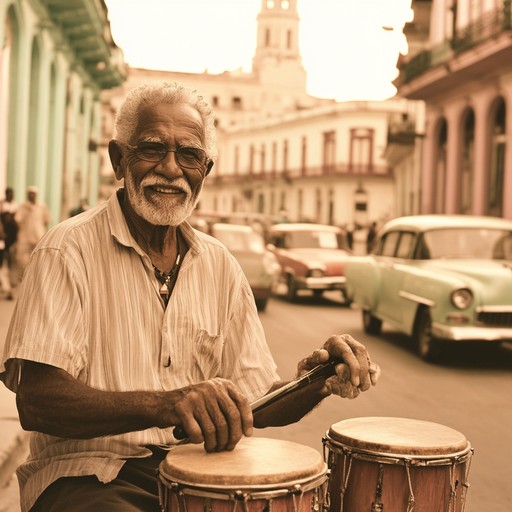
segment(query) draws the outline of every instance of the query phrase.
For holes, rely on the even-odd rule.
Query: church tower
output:
[[[306,91],[306,73],[302,63],[299,47],[299,19],[297,7],[297,0],[262,0],[261,10],[257,18],[257,46],[253,61],[253,72],[258,76],[260,83],[268,85],[285,86]]]

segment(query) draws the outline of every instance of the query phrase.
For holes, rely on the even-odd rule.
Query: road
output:
[[[413,353],[407,338],[384,325],[382,335],[377,337],[367,335],[362,330],[360,312],[340,305],[327,299],[319,300],[304,296],[294,305],[278,298],[272,300],[261,318],[282,378],[292,378],[298,360],[320,344],[332,333],[349,333],[367,346],[374,361],[380,364],[383,374],[378,386],[352,400],[330,397],[297,424],[282,428],[273,428],[260,431],[258,435],[294,441],[322,451],[322,436],[333,424],[350,417],[385,416],[409,418],[429,421],[450,427],[464,434],[475,450],[469,477],[470,486],[467,499],[466,512],[511,512],[510,475],[512,471],[512,411],[510,398],[512,394],[512,351],[508,347],[492,351],[484,350],[456,351],[441,364],[433,365],[422,361]]]
[[[498,351],[478,351],[457,353],[440,365],[431,365],[420,360],[410,349],[406,337],[389,329],[384,325],[382,336],[372,337],[362,332],[359,312],[342,306],[339,301],[302,297],[295,305],[274,297],[269,303],[268,310],[260,315],[282,378],[292,378],[298,360],[316,348],[331,334],[347,332],[366,344],[373,359],[382,367],[383,375],[377,387],[361,395],[355,401],[330,397],[297,424],[281,428],[271,428],[255,432],[259,436],[290,440],[322,451],[322,437],[331,425],[349,417],[385,416],[410,418],[431,421],[454,428],[465,435],[475,449],[469,480],[470,484],[466,512],[512,512],[512,498],[509,490],[512,467],[512,445],[511,441],[512,413],[510,398],[512,394],[512,351],[505,349]],[[0,348],[3,342],[5,323],[13,306],[4,302],[1,308]],[[9,494],[3,491],[0,504],[4,504]],[[17,508],[0,508],[4,512],[18,512]],[[14,486],[10,494],[17,493]]]

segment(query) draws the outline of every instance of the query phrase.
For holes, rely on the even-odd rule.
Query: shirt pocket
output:
[[[223,353],[224,338],[221,334],[211,335],[208,331],[201,329],[198,334],[193,347],[193,356],[200,373],[200,378],[205,380],[221,376],[222,353]]]

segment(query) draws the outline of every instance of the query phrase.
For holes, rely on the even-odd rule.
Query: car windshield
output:
[[[233,230],[229,230],[213,229],[213,235],[226,246],[229,251],[247,251],[259,253],[263,253],[265,249],[264,239],[256,232],[252,232]]]
[[[346,247],[343,236],[341,234],[331,231],[315,230],[317,231],[295,231],[286,233],[286,241],[285,246],[290,249],[299,248],[310,248],[333,249],[345,249]]]
[[[486,228],[451,228],[447,229],[438,229],[425,232],[423,238],[424,254],[433,259],[444,258],[501,259],[512,259],[512,232],[502,230]]]

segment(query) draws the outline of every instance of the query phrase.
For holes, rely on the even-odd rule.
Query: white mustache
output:
[[[144,178],[141,182],[141,187],[151,187],[157,186],[178,188],[190,193],[191,191],[190,187],[187,181],[183,178],[177,178],[171,181],[159,178],[149,176]]]

